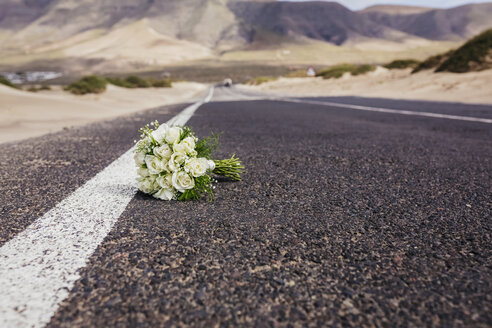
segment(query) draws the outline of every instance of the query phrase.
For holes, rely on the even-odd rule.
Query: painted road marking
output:
[[[85,267],[90,257],[112,228],[136,193],[135,181],[136,173],[132,148],[36,221],[0,248],[0,327],[43,327],[48,323],[60,304],[68,295],[75,282],[80,278],[78,270]],[[184,125],[202,104],[211,100],[213,96],[213,87],[207,97],[202,101],[188,107],[166,123],[172,125]]]
[[[343,108],[375,112],[389,113],[396,114],[414,116],[420,116],[427,117],[448,119],[464,121],[485,123],[492,124],[492,119],[480,118],[474,117],[453,115],[443,114],[428,112],[419,112],[413,111],[392,109],[384,108],[355,105],[324,101],[305,100],[292,98],[284,98],[270,97],[269,100],[276,100],[285,102],[300,103]]]
[[[421,112],[386,108],[355,105],[325,101],[307,100],[295,98],[270,96],[266,95],[262,99],[277,101],[296,103],[301,103],[317,105],[351,109],[375,112],[379,112],[412,116],[418,116],[427,117],[448,119],[464,121],[492,124],[492,119],[474,117],[468,116],[452,115],[429,112]],[[259,98],[241,93],[236,89],[233,90],[239,96],[257,100]],[[231,89],[229,92],[232,93]]]
[[[180,113],[171,119],[166,123],[169,125],[175,125],[182,126],[186,124],[186,123],[200,106],[211,101],[213,97],[214,91],[214,87],[211,87],[209,92],[205,99],[190,106],[185,109]]]

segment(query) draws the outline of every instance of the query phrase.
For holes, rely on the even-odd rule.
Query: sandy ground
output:
[[[0,142],[5,142],[23,139],[61,130],[68,127],[81,125],[100,120],[112,118],[163,105],[186,102],[192,102],[205,93],[207,86],[203,84],[184,82],[172,84],[174,88],[126,89],[109,85],[105,94],[77,96],[68,93],[58,88],[54,90],[35,93],[16,90],[0,84]]]
[[[353,96],[421,100],[441,101],[486,104],[492,104],[492,70],[462,74],[422,72],[412,75],[409,70],[390,70],[380,67],[375,71],[363,76],[355,76],[346,75],[339,79],[324,80],[320,78],[283,78],[257,86],[239,86],[247,90],[265,92],[278,95],[299,96]]]

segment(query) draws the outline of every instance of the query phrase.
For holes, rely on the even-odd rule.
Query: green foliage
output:
[[[334,66],[322,70],[315,75],[327,79],[335,78],[337,79],[342,77],[345,73],[349,73],[355,76],[362,75],[375,70],[377,66],[365,64],[363,65],[346,64],[342,64]]]
[[[472,39],[459,48],[444,60],[436,70],[436,72],[441,72],[445,71],[457,73],[463,73],[471,71],[477,71],[487,69],[492,67],[492,60],[486,58],[492,54],[492,29],[488,29]]]
[[[410,59],[405,59],[401,60],[395,60],[383,66],[386,68],[389,69],[397,69],[416,68],[420,63],[420,62],[416,60]]]
[[[106,89],[107,83],[106,79],[95,75],[87,76],[80,79],[79,81],[72,83],[63,89],[77,95],[82,95],[92,93],[98,94],[104,92]]]
[[[212,154],[217,148],[219,143],[220,135],[222,134],[218,134],[212,133],[211,135],[206,138],[200,139],[199,140],[196,144],[195,149],[197,152],[197,157],[204,157],[208,159],[211,159]]]
[[[185,126],[181,128],[183,130],[181,134],[180,133],[180,138],[179,142],[180,142],[186,138],[190,136],[193,136],[193,132],[191,128],[187,126]]]
[[[271,76],[270,76],[262,76],[254,78],[246,82],[246,84],[253,85],[261,85],[261,84],[273,81],[275,81],[279,78]]]
[[[128,84],[132,85],[136,88],[148,88],[152,86],[151,83],[147,80],[137,76],[128,76],[125,80]]]
[[[363,75],[376,70],[376,66],[372,65],[364,64],[365,65],[360,65],[355,68],[351,73],[354,76]]]
[[[136,86],[128,82],[125,79],[108,77],[105,79],[111,84],[119,87],[128,88],[136,88]]]
[[[149,80],[152,86],[152,87],[161,88],[171,88],[172,86],[172,82],[170,79],[166,79],[156,80],[150,79],[152,80]]]
[[[419,64],[412,72],[412,73],[416,73],[421,71],[423,70],[427,70],[435,68],[439,66],[443,62],[452,54],[454,50],[452,50],[444,54],[441,54],[429,57],[429,58]]]
[[[12,83],[12,82],[2,75],[0,75],[0,84],[2,84],[12,88],[19,89],[20,89],[20,87]]]
[[[151,87],[162,88],[171,88],[172,84],[171,80],[167,79],[158,80],[152,79],[146,79],[136,76],[129,76],[123,79],[121,78],[108,77],[106,78],[109,83],[119,87],[128,88],[147,88]]]
[[[341,78],[345,73],[349,73],[356,69],[356,65],[350,64],[341,64],[339,65],[333,66],[329,68],[322,70],[315,75],[318,77],[322,77],[325,79],[337,78]]]

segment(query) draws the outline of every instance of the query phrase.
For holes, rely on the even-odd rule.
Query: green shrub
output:
[[[350,64],[340,64],[342,65],[338,65],[322,70],[316,74],[316,76],[320,76],[324,78],[324,79],[337,78],[341,78],[345,73],[354,71],[356,69],[356,65]]]
[[[125,80],[125,82],[129,83],[129,84],[134,86],[136,88],[147,88],[152,87],[152,84],[147,80],[137,76],[128,76]]]
[[[152,87],[161,88],[171,88],[172,86],[172,81],[169,79],[163,79],[159,80],[150,80]]]
[[[109,83],[119,87],[128,88],[147,88],[151,87],[164,88],[172,88],[172,83],[170,79],[154,80],[156,79],[147,79],[141,78],[137,76],[129,76],[124,79],[108,77],[106,79]]]
[[[126,88],[136,88],[136,86],[130,83],[123,79],[119,78],[115,78],[107,77],[106,79],[108,82],[109,83],[116,86]]]
[[[416,68],[420,63],[420,62],[416,60],[410,59],[406,59],[402,60],[395,60],[383,66],[386,68],[389,69],[397,69]]]
[[[412,72],[412,73],[416,73],[425,70],[433,69],[437,67],[447,59],[452,54],[454,50],[451,50],[444,54],[441,54],[429,57],[429,58],[419,64]]]
[[[363,75],[376,70],[376,66],[372,65],[364,64],[365,65],[360,65],[355,68],[351,73],[354,76]]]
[[[95,75],[87,76],[80,79],[79,81],[72,83],[63,89],[77,95],[82,95],[92,93],[96,93],[96,94],[104,92],[106,89],[107,84],[107,80],[101,77]]]
[[[366,74],[367,73],[376,70],[376,66],[366,64],[362,65],[346,64],[341,64],[322,70],[315,75],[320,76],[326,79],[336,78],[337,79],[342,77],[345,73],[349,73],[354,76]]]
[[[268,82],[274,81],[278,79],[277,77],[267,76],[261,76],[259,77],[253,78],[246,82],[246,84],[253,85],[259,85]]]
[[[488,29],[477,36],[470,40],[447,57],[439,66],[436,70],[436,72],[441,72],[445,71],[457,73],[463,73],[471,71],[477,71],[487,69],[492,67],[492,61],[487,59],[492,50],[492,29]]]
[[[2,75],[0,75],[0,84],[6,85],[6,86],[17,89],[21,89],[20,88],[19,86],[12,83],[12,82]]]

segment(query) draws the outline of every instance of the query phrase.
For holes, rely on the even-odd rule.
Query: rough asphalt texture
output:
[[[212,131],[224,131],[218,158],[237,153],[248,169],[240,183],[222,181],[217,185],[215,202],[160,202],[139,193],[129,205],[111,232],[93,255],[70,294],[53,317],[49,327],[248,326],[254,327],[395,326],[492,327],[492,125],[270,101],[211,103],[201,106],[189,123],[201,137]],[[1,217],[0,242],[5,242],[128,149],[138,135],[137,128],[155,119],[165,121],[184,106],[174,106],[22,142],[0,146],[1,175],[0,188]],[[453,111],[453,115],[467,115],[468,110],[453,104],[441,104],[441,112]],[[414,109],[431,111],[437,103],[417,102]],[[492,107],[475,109],[489,115]]]

